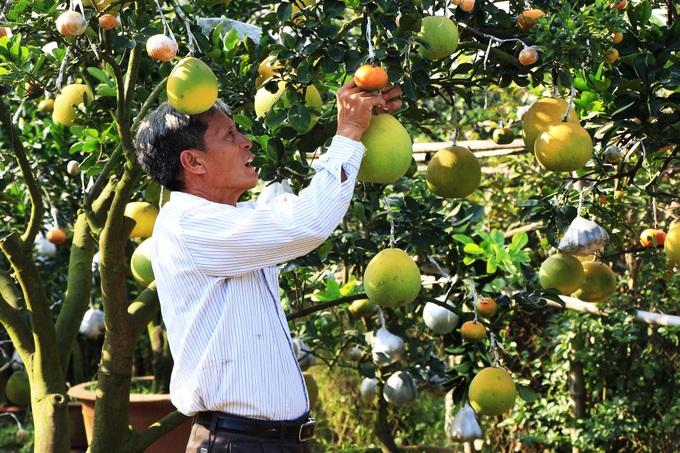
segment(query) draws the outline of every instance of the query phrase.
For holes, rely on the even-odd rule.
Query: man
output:
[[[237,202],[244,193],[257,185],[258,176],[252,164],[251,141],[240,132],[221,101],[204,114],[188,116],[178,112],[165,102],[140,125],[136,140],[138,158],[145,171],[159,184],[172,191],[170,201],[164,205],[155,223],[153,264],[163,316],[174,361],[170,390],[173,403],[185,415],[195,416],[187,452],[231,451],[302,452],[304,440],[313,434],[313,421],[309,417],[309,402],[304,380],[297,362],[286,318],[279,301],[278,264],[308,253],[322,243],[338,226],[348,207],[364,149],[359,140],[369,124],[374,109],[391,113],[401,106],[399,87],[389,87],[380,92],[364,92],[351,80],[337,91],[338,127],[330,147],[315,164],[316,172],[309,185],[297,195],[285,194],[267,203]]]

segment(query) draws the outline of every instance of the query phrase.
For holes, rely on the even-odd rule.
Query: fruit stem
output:
[[[567,122],[568,120],[570,111],[574,108],[574,100],[576,95],[576,91],[574,86],[573,83],[570,87],[570,97],[567,108],[566,112],[562,115],[561,120],[563,122]]]

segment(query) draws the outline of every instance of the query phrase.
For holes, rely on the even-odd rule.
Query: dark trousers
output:
[[[280,441],[282,440],[227,432],[217,430],[211,434],[209,429],[199,424],[193,423],[191,435],[186,449],[186,453],[303,453],[307,451],[303,442],[288,440]]]

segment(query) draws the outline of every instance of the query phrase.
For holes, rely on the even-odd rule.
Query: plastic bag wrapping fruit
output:
[[[266,204],[278,197],[282,195],[289,194],[293,193],[288,180],[283,180],[280,182],[276,182],[266,183],[265,186],[260,194],[257,199],[257,202],[261,204]]]
[[[482,431],[473,408],[467,403],[455,414],[447,434],[449,438],[456,442],[470,442],[482,438]]]
[[[602,248],[608,242],[609,238],[607,231],[596,223],[586,219],[578,215],[571,223],[564,235],[558,246],[559,252],[578,256],[587,256]]]

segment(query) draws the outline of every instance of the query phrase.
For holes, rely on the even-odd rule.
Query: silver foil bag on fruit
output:
[[[558,246],[559,252],[578,256],[587,256],[599,250],[606,245],[609,240],[609,236],[606,230],[596,223],[577,215],[568,228]]]

